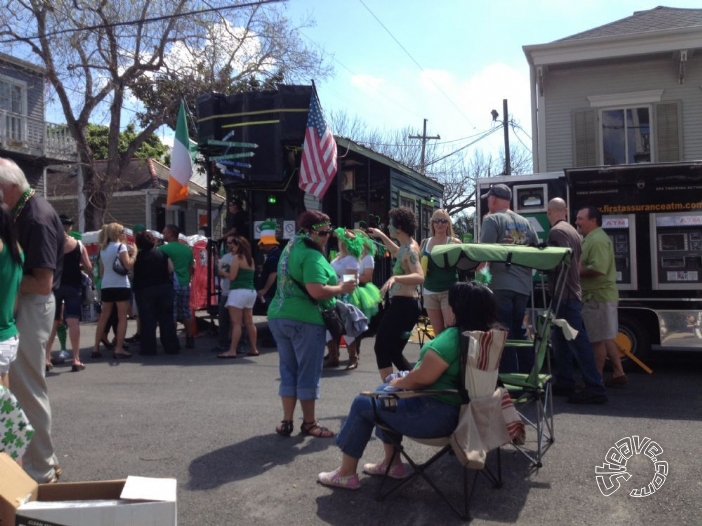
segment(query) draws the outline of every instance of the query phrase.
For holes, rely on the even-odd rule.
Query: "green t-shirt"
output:
[[[22,265],[18,265],[12,258],[7,246],[3,243],[2,251],[0,251],[0,276],[2,276],[2,287],[0,287],[0,341],[4,341],[18,334],[15,322],[14,308],[17,295],[23,273]],[[20,257],[24,262],[24,253]]]
[[[459,332],[457,327],[449,327],[443,331],[435,338],[424,345],[420,351],[419,360],[415,366],[415,368],[419,367],[427,351],[432,350],[444,361],[450,365],[442,374],[435,383],[428,387],[428,389],[440,390],[441,389],[457,389],[459,384],[460,364],[460,351]],[[439,400],[455,405],[459,406],[463,403],[459,394],[449,394],[436,396]]]
[[[291,278],[291,276],[304,287],[308,283],[320,283],[326,285],[337,285],[337,274],[321,252],[308,246],[300,239],[296,239],[288,245],[281,255],[277,270],[277,289],[267,312],[268,318],[274,319],[279,318],[290,319],[318,325],[325,325],[318,309],[332,307],[336,302],[334,298],[320,302],[316,306],[310,299]]]
[[[620,300],[616,283],[616,271],[614,253],[610,238],[601,227],[597,227],[585,236],[582,247],[581,262],[582,267],[604,274],[596,277],[581,277],[582,301],[592,300],[600,302],[614,302]]]
[[[187,245],[174,240],[157,248],[167,254],[172,261],[177,279],[179,285],[184,286],[190,284],[190,269],[194,263],[194,258],[192,249]]]

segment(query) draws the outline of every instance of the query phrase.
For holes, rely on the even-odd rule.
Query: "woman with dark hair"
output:
[[[161,343],[166,354],[178,354],[180,350],[180,345],[173,320],[173,312],[174,292],[172,282],[173,264],[168,255],[159,250],[155,250],[156,239],[149,231],[140,231],[135,235],[135,240],[138,251],[133,270],[133,281],[132,285],[139,314],[140,324],[140,355],[157,355],[156,329],[158,325]]]
[[[456,325],[448,328],[421,348],[419,360],[413,370],[378,387],[382,390],[388,385],[401,390],[429,389],[434,390],[456,389],[459,384],[460,364],[460,334],[464,331],[486,331],[499,328],[496,305],[491,291],[482,284],[461,282],[451,286],[449,290],[449,304],[455,316]],[[418,438],[435,438],[449,435],[456,427],[462,402],[460,395],[452,394],[399,399],[395,408],[379,408],[382,419],[402,434]],[[354,400],[349,413],[336,440],[343,454],[341,466],[334,471],[320,473],[317,480],[324,485],[349,489],[358,489],[360,484],[357,472],[358,464],[375,426],[375,417],[372,398],[358,395]],[[383,442],[384,458],[380,463],[368,463],[363,466],[363,472],[370,475],[384,475],[388,465],[392,461],[389,473],[391,478],[402,479],[409,475],[409,467],[402,463],[400,455],[394,455],[393,444],[378,427],[375,435]]]
[[[327,260],[323,252],[332,230],[329,216],[319,211],[305,211],[297,219],[298,232],[282,253],[279,261],[277,275],[277,288],[268,310],[269,326],[277,344],[280,360],[280,377],[279,393],[283,407],[283,421],[276,428],[276,433],[289,437],[293,431],[293,416],[298,399],[303,413],[302,433],[321,438],[333,437],[334,433],[318,424],[315,414],[315,402],[319,395],[319,390],[326,336],[326,330],[320,309],[334,307],[336,295],[354,292],[357,281],[347,281],[337,284],[337,275]]]
[[[257,295],[254,284],[255,267],[249,242],[243,236],[228,236],[227,244],[234,254],[227,277],[229,281],[229,293],[226,305],[229,311],[231,322],[231,340],[229,352],[218,354],[218,358],[237,358],[237,349],[242,333],[242,321],[246,328],[251,347],[247,356],[258,356],[257,343],[257,331],[253,319],[252,311],[255,304]]]
[[[9,381],[8,374],[11,362],[16,358],[19,341],[19,334],[15,322],[15,307],[23,270],[24,257],[18,242],[13,219],[9,208],[4,202],[4,195],[0,189],[0,281],[2,285],[0,289],[0,386],[4,386],[9,389]]]
[[[399,370],[407,370],[411,367],[402,352],[421,313],[418,296],[417,287],[424,283],[424,274],[421,266],[419,246],[413,238],[417,225],[415,213],[408,208],[401,207],[390,210],[389,238],[380,229],[368,228],[369,235],[380,238],[392,256],[396,259],[392,275],[381,288],[381,295],[389,294],[390,304],[379,326],[374,347],[379,371],[382,381],[393,372],[393,364]],[[391,239],[396,239],[401,245],[396,245]]]
[[[73,238],[70,233],[73,222],[71,218],[63,214],[59,216],[64,229],[64,251],[63,268],[60,287],[54,293],[56,308],[53,327],[46,344],[46,371],[53,368],[51,361],[51,351],[59,326],[63,323],[67,324],[73,357],[72,366],[72,371],[77,372],[85,369],[85,365],[81,362],[79,354],[80,348],[80,323],[82,316],[82,271],[92,275],[92,267],[87,250],[79,240]]]

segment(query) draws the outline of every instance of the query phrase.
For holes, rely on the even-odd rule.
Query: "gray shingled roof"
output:
[[[650,10],[634,12],[631,16],[558,40],[556,41],[567,41],[634,34],[656,31],[679,29],[699,26],[702,31],[702,9],[684,9],[659,6]]]

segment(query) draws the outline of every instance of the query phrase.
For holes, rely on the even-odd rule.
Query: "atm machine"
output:
[[[676,213],[654,213],[650,215],[651,256],[653,272],[652,277],[652,289],[657,290],[702,290],[702,212],[691,212]]]
[[[617,283],[619,290],[638,290],[637,270],[636,259],[636,227],[634,214],[626,215],[603,215],[602,220],[602,227],[611,239],[615,257]]]

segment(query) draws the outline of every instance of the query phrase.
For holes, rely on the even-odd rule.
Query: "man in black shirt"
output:
[[[248,238],[249,233],[247,226],[247,216],[246,212],[242,210],[242,201],[234,197],[228,204],[228,212],[226,222],[226,231],[221,239],[225,239],[229,236],[241,236]]]
[[[5,203],[10,206],[18,233],[18,239],[25,256],[23,276],[17,306],[16,322],[20,338],[20,342],[16,360],[10,366],[10,381],[13,391],[35,431],[34,435],[23,458],[23,468],[38,483],[56,482],[61,472],[51,438],[51,412],[45,379],[45,347],[52,327],[55,310],[55,302],[53,293],[60,285],[63,264],[64,234],[62,225],[58,215],[50,204],[31,189],[24,174],[14,161],[0,157],[0,188],[3,192]]]

